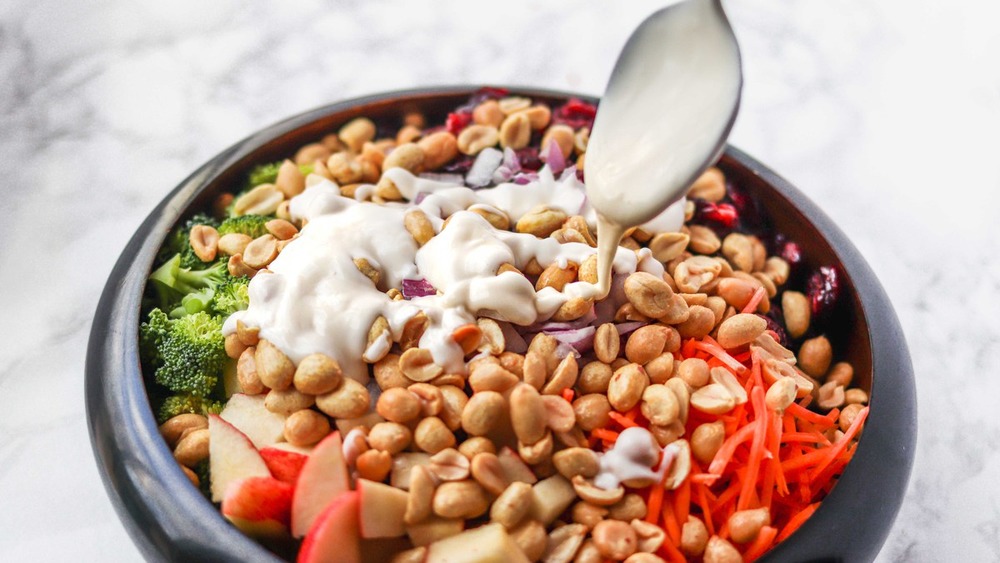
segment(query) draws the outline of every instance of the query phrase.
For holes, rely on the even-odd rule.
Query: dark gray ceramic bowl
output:
[[[276,556],[228,524],[216,509],[186,480],[159,434],[144,383],[137,351],[140,300],[153,260],[167,233],[180,219],[210,205],[215,195],[239,185],[253,164],[279,159],[361,114],[388,124],[398,124],[403,113],[420,109],[434,122],[467,99],[476,87],[427,88],[376,95],[332,104],[294,117],[264,129],[220,153],[182,182],[154,209],[129,242],[113,270],[96,311],[89,344],[86,371],[86,403],[91,439],[107,491],[128,531],[149,560],[218,561],[277,561]],[[799,243],[805,253],[805,270],[834,263],[842,273],[843,291],[829,326],[835,349],[854,365],[862,387],[871,393],[871,412],[853,461],[812,518],[763,559],[767,561],[866,561],[874,558],[884,541],[902,501],[913,459],[916,434],[916,404],[912,369],[904,337],[889,300],[869,266],[834,223],[794,187],[748,155],[729,146],[720,164],[734,183],[745,188],[774,227]],[[571,95],[565,93],[514,88],[513,92],[558,104]]]

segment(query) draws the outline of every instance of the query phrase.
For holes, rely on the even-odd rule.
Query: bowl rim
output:
[[[487,85],[449,85],[384,92],[347,99],[302,112],[259,130],[212,157],[166,195],[139,226],[115,264],[99,301],[90,333],[85,370],[85,396],[89,434],[104,486],[130,536],[148,560],[280,561],[280,559],[227,523],[215,507],[188,483],[159,434],[138,361],[137,333],[142,292],[156,253],[172,227],[216,177],[270,141],[324,117],[375,102],[469,94]],[[852,538],[871,545],[855,554],[870,561],[878,553],[901,505],[912,468],[916,438],[916,404],[913,372],[904,336],[889,299],[873,271],[847,237],[813,202],[781,176],[740,150],[727,144],[724,154],[762,180],[792,204],[812,223],[840,260],[855,286],[863,315],[868,324],[872,358],[872,411],[853,460],[814,515],[794,535],[795,541],[784,541],[769,552],[761,561],[837,560],[838,555],[816,550],[816,544],[828,543],[830,538]],[[863,493],[874,488],[885,493],[876,505],[864,507],[875,512],[877,519],[849,518],[835,510],[834,505],[863,503]],[[531,97],[576,98],[594,102],[596,97],[570,92],[530,87],[488,85]]]

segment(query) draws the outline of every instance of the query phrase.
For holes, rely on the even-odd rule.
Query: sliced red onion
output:
[[[461,174],[447,173],[421,173],[418,177],[438,182],[456,185],[460,186],[464,184],[464,178]]]
[[[545,151],[540,155],[542,160],[548,165],[554,177],[565,169],[566,165],[566,160],[558,144],[550,141],[547,145]]]
[[[402,279],[402,293],[405,299],[411,299],[415,297],[421,297],[425,296],[436,295],[436,289],[425,279],[416,280],[406,279]]]
[[[520,163],[514,150],[508,147],[504,151],[501,163],[492,175],[493,182],[498,184],[511,180],[516,174],[522,170]]]
[[[528,345],[525,339],[522,335],[510,322],[498,321],[497,322],[504,336],[506,350],[520,354],[527,353]]]
[[[608,299],[604,299],[596,302],[594,308],[595,317],[594,324],[597,325],[613,322],[617,309],[615,303]]]
[[[554,337],[559,343],[556,350],[556,355],[562,358],[572,352],[578,358],[584,353],[592,349],[596,332],[596,328],[592,326],[587,326],[580,329],[551,332],[553,333],[546,333]]]
[[[526,327],[526,332],[547,332],[545,333],[579,329],[591,325],[596,319],[596,314],[593,309],[578,319],[565,322],[550,322],[538,323]]]
[[[576,165],[574,164],[564,169],[558,179],[562,181],[570,177],[576,177]]]
[[[538,180],[539,177],[537,173],[533,172],[519,172],[512,179],[513,183],[520,185],[525,185]]]
[[[415,196],[415,197],[412,203],[415,205],[419,205],[429,194],[428,192],[418,192]]]
[[[641,327],[649,324],[648,322],[636,321],[633,321],[616,324],[615,327],[620,335],[618,336],[623,336],[627,335]]]
[[[466,176],[465,181],[466,185],[472,188],[477,188],[486,186],[490,184],[493,178],[494,173],[500,167],[504,157],[503,153],[497,149],[493,148],[486,148],[479,153]]]

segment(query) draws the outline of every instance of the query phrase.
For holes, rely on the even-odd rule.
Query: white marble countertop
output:
[[[401,2],[164,2],[9,0],[0,5],[0,236],[0,294],[5,302],[0,329],[0,561],[128,561],[140,558],[103,491],[87,435],[83,398],[84,351],[94,307],[112,265],[132,232],[163,195],[198,165],[238,139],[278,119],[327,102],[371,92],[435,84],[510,83],[600,93],[624,37],[659,2],[506,2],[501,10],[465,0]],[[994,0],[838,0],[726,0],[743,48],[746,79],[743,106],[731,140],[793,181],[840,225],[873,266],[895,304],[908,339],[918,380],[920,438],[908,499],[878,560],[886,561],[1000,560],[1000,420],[994,409],[1000,393],[1000,298],[1000,236],[995,228],[1000,201],[999,130],[1000,121],[1000,5]]]

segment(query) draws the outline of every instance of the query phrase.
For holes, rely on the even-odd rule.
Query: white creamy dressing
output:
[[[621,432],[612,448],[600,456],[600,470],[593,480],[596,486],[603,489],[614,489],[624,482],[640,479],[660,482],[670,467],[677,452],[673,444],[669,444],[661,449],[650,432],[642,427],[630,427]]]
[[[562,292],[549,287],[536,292],[530,280],[514,272],[495,274],[504,262],[523,270],[533,258],[541,265],[578,263],[597,252],[583,243],[560,243],[554,239],[494,229],[482,216],[465,210],[476,204],[506,211],[513,223],[540,204],[593,218],[582,184],[570,173],[557,180],[545,166],[536,181],[523,185],[508,183],[479,190],[417,177],[399,168],[386,171],[408,202],[383,205],[343,197],[335,183],[310,176],[307,190],[290,200],[291,217],[307,221],[300,233],[263,272],[250,281],[250,307],[229,317],[223,329],[227,335],[235,330],[237,320],[260,329],[260,333],[297,363],[311,353],[323,353],[337,360],[346,374],[364,383],[369,378],[362,356],[377,357],[393,344],[386,334],[369,347],[368,331],[379,316],[387,318],[393,340],[398,340],[407,322],[422,310],[430,322],[419,343],[447,373],[465,373],[464,353],[451,337],[453,331],[483,315],[525,326],[546,319],[571,297],[597,297],[594,284],[583,282],[568,283]],[[664,267],[645,248],[637,252],[618,247],[611,261],[615,272],[626,273],[641,270],[662,276]],[[438,234],[420,249],[403,224],[404,213],[415,206],[424,211]],[[426,279],[439,294],[393,302],[385,292],[391,287],[401,288],[402,279]],[[354,258],[363,258],[383,273],[379,288],[354,265]],[[653,220],[677,230],[684,218],[657,217]],[[423,193],[420,204],[410,203]]]
[[[690,0],[667,8],[645,20],[632,35],[616,66],[601,103],[589,141],[586,159],[587,198],[598,214],[597,229],[602,258],[609,256],[629,227],[640,225],[663,212],[671,203],[683,215],[683,198],[687,189],[702,171],[719,156],[739,102],[741,85],[740,56],[725,19],[716,14],[716,0]],[[600,260],[599,284],[605,294],[611,281],[610,261]]]

